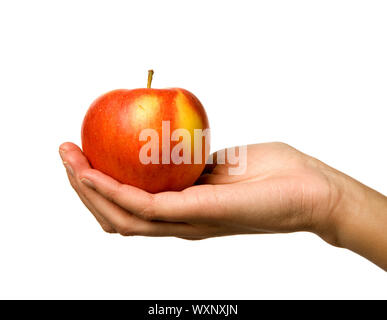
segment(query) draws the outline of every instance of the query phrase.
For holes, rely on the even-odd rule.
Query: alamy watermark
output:
[[[161,154],[161,164],[168,164],[172,163],[177,165],[184,164],[202,164],[204,161],[207,164],[213,164],[214,159],[214,155],[209,153],[210,129],[194,129],[194,135],[193,139],[189,130],[182,128],[175,129],[171,134],[170,121],[162,121]],[[228,173],[231,175],[241,175],[246,172],[247,164],[247,146],[240,146],[218,151],[216,154],[216,164],[228,164]],[[145,165],[152,164],[160,164],[160,139],[158,131],[154,129],[148,128],[141,131],[139,137],[139,141],[147,142],[141,147],[139,154],[139,159],[141,163]],[[171,141],[177,142],[171,150]],[[194,153],[192,158],[192,150]],[[194,144],[192,149],[192,142]]]

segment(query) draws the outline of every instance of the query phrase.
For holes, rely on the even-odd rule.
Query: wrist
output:
[[[351,178],[337,172],[335,179],[335,187],[338,199],[328,216],[327,223],[325,230],[320,236],[332,245],[348,249],[357,253],[365,257],[374,262],[386,270],[387,268],[387,197]]]

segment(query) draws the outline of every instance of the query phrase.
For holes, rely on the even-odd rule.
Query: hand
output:
[[[248,146],[247,157],[247,170],[245,174],[232,176],[228,175],[229,164],[216,164],[207,166],[205,173],[198,179],[198,184],[179,192],[165,192],[157,194],[151,194],[134,187],[121,184],[97,170],[91,169],[81,150],[73,144],[67,143],[60,147],[63,160],[69,168],[69,180],[81,199],[98,220],[106,232],[117,232],[124,235],[172,236],[194,239],[200,239],[217,236],[237,234],[258,233],[287,232],[306,230],[310,231],[323,224],[328,224],[329,216],[337,204],[339,196],[324,165],[320,162],[282,143],[273,143]]]
[[[351,249],[387,269],[387,202],[386,197],[319,161],[283,143],[273,143],[250,145],[247,150],[247,170],[244,175],[228,175],[229,164],[216,164],[208,165],[196,185],[179,192],[166,192],[151,194],[132,186],[121,184],[110,177],[90,167],[87,160],[80,149],[72,143],[65,143],[60,148],[60,153],[66,167],[70,183],[105,231],[125,235],[162,236],[173,236],[191,240],[226,235],[305,231],[315,232],[330,244]]]

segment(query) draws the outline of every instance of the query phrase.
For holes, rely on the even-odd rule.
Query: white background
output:
[[[350,175],[385,194],[387,190],[387,111],[387,1],[97,1],[0,1],[0,132],[1,136],[0,261],[0,298],[126,298],[130,299],[211,298],[387,298],[387,278],[385,272],[356,254],[330,246],[312,234],[302,233],[285,235],[237,236],[193,242],[170,238],[123,237],[104,233],[78,199],[68,183],[57,150],[60,143],[66,141],[80,142],[80,126],[88,106],[99,95],[112,89],[145,87],[148,68],[155,69],[153,87],[183,87],[197,95],[207,110],[212,130],[212,150],[234,145],[272,141],[284,141]]]

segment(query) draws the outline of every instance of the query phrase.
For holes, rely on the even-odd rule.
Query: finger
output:
[[[85,202],[92,212],[97,213],[98,218],[102,217],[112,228],[123,235],[165,236],[203,238],[205,238],[206,231],[188,224],[182,223],[175,223],[147,221],[130,214],[125,210],[111,202],[94,190],[80,181],[79,177],[83,171],[91,170],[87,160],[83,155],[79,147],[71,143],[66,143],[61,146],[61,152],[65,160],[73,167],[74,175],[70,177],[72,180],[76,190],[80,195],[81,199]],[[146,193],[138,188],[139,193],[138,195]],[[142,211],[143,205],[136,208]],[[106,175],[105,177],[114,180]]]
[[[140,232],[138,235],[158,237],[181,237],[179,238],[186,237],[190,237],[197,238],[201,237],[204,238],[203,234],[206,232],[201,230],[200,229],[190,225],[183,223],[175,223],[152,221],[145,221],[140,219],[144,225],[140,228]]]
[[[86,186],[83,187],[87,189],[82,191],[88,201],[93,204],[96,209],[112,226],[117,232],[124,236],[142,235],[143,236],[155,236],[159,237],[166,236],[197,236],[200,232],[200,231],[189,225],[182,223],[177,223],[157,222],[144,220],[136,216],[131,214],[122,208],[105,198],[96,191]]]
[[[59,151],[61,155],[67,153],[65,152],[74,151],[78,151],[82,152],[80,148],[75,144],[71,142],[64,142],[66,143],[62,143],[59,148]]]
[[[222,209],[222,204],[218,202],[220,193],[216,186],[210,185],[192,187],[180,192],[164,192],[156,194],[151,194],[138,188],[131,186],[122,184],[110,177],[96,170],[84,170],[81,175],[81,181],[111,201],[142,219],[149,220],[156,220],[174,222],[184,222],[199,221],[207,216],[213,216]]]
[[[86,168],[90,168],[89,164],[86,158],[78,146],[72,143],[64,143],[59,148],[61,157],[62,157],[64,164],[67,169],[68,176],[70,183],[82,201],[89,210],[94,216],[105,232],[112,233],[116,232],[112,225],[106,221],[106,220],[90,202],[86,198],[83,194],[80,186],[80,182],[77,178],[76,173]]]
[[[184,240],[188,240],[192,241],[203,240],[207,238],[205,237],[196,237],[198,238],[192,237],[177,237]]]
[[[110,233],[116,233],[116,231],[112,226],[111,224],[107,222],[90,201],[80,192],[79,187],[74,177],[68,171],[67,175],[71,185],[81,200],[88,209],[92,214],[105,232]]]
[[[84,170],[81,175],[81,181],[90,188],[94,189],[105,198],[132,213],[143,218],[147,215],[147,211],[151,209],[154,195],[135,187],[122,184],[97,170],[92,169],[88,170]]]
[[[102,220],[111,225],[115,229],[115,225],[125,225],[128,213],[115,210],[114,205],[107,200],[100,197],[96,197],[96,194],[89,188],[85,184],[81,182],[80,177],[80,173],[91,168],[86,158],[78,147],[74,145],[72,147],[71,145],[64,155],[64,161],[71,166],[73,173],[73,184],[75,189],[80,193],[89,201],[99,214]],[[111,218],[105,216],[103,212],[111,212],[115,212]]]
[[[203,174],[209,174],[213,171],[217,164],[218,154],[216,151],[215,153],[211,154],[208,159],[205,167],[203,171]]]
[[[242,176],[234,175],[229,175],[228,171],[227,171],[229,167],[225,165],[217,165],[217,167],[211,172],[213,173],[205,174],[201,175],[195,183],[195,185],[199,185],[210,184],[214,185],[229,184],[243,183],[247,181],[246,180],[245,176],[241,175]]]
[[[212,174],[217,165],[217,160],[218,156],[216,151],[215,153],[211,154],[207,160],[207,162],[203,171],[199,178],[196,180],[194,184],[196,185],[205,184],[209,183],[209,181],[213,175],[214,174]]]
[[[147,221],[135,216],[130,213],[101,195],[88,185],[80,181],[80,176],[83,176],[83,172],[92,171],[102,175],[99,171],[91,169],[86,159],[83,155],[79,148],[71,146],[70,151],[66,151],[65,159],[70,164],[74,172],[75,185],[78,192],[84,196],[87,201],[104,220],[116,231],[123,235],[136,235],[159,236],[174,236],[195,235],[199,232],[195,228],[187,224],[155,222]],[[146,192],[136,188],[141,194]],[[114,180],[109,177],[104,175],[107,178]]]
[[[226,149],[222,149],[212,154],[208,159],[205,168],[200,176],[195,183],[195,185],[208,184],[224,184],[233,182],[235,179],[235,177],[230,177],[228,173],[228,166],[226,162]]]
[[[61,145],[59,149],[60,155],[62,159],[65,164],[69,164],[74,171],[74,166],[76,165],[79,170],[73,172],[75,177],[77,178],[77,173],[78,173],[83,170],[91,168],[89,163],[87,159],[84,155],[82,151],[79,147],[72,143],[65,143]]]

